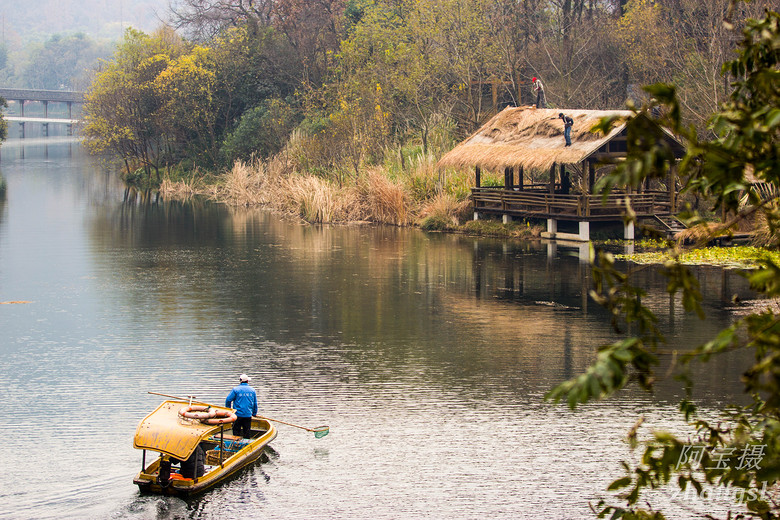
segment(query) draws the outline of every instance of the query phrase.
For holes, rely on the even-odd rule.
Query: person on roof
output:
[[[237,418],[233,425],[233,434],[239,436],[246,438],[250,437],[251,421],[252,416],[256,415],[258,410],[256,392],[254,388],[249,385],[250,377],[242,373],[239,377],[239,385],[235,386],[228,395],[225,402],[225,407],[230,407],[235,409]]]
[[[547,108],[545,96],[544,87],[541,81],[537,78],[533,76],[532,81],[533,91],[536,95],[536,108]]]
[[[565,145],[566,147],[571,146],[571,129],[573,125],[573,119],[569,116],[565,116],[563,113],[559,113],[559,118],[563,120],[564,126],[564,131]]]

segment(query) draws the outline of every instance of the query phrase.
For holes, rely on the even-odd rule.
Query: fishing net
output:
[[[321,438],[325,436],[329,433],[329,427],[327,426],[320,426],[313,429],[315,436],[317,439]]]

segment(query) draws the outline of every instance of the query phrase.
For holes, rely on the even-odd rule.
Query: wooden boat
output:
[[[166,401],[141,421],[136,431],[133,446],[143,451],[142,469],[133,480],[142,492],[149,493],[188,496],[202,492],[214,486],[260,458],[265,448],[277,435],[276,429],[266,419],[252,418],[251,437],[245,439],[232,435],[232,426],[229,419],[211,419],[210,422],[220,422],[224,424],[208,424],[196,418],[183,417],[180,412],[194,408],[182,401]],[[215,412],[224,417],[233,413],[231,409],[215,406],[207,407],[212,418]],[[147,466],[147,451],[160,455]],[[198,416],[197,412],[184,415]]]

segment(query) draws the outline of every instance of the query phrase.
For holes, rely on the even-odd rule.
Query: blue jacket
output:
[[[255,390],[247,383],[243,383],[233,388],[227,397],[225,402],[225,406],[235,408],[237,417],[250,417],[257,414],[258,409],[257,404],[257,399]]]

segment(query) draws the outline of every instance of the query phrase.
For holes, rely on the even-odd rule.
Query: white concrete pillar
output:
[[[580,240],[585,241],[590,241],[589,234],[589,221],[579,221],[579,233],[578,235]]]
[[[624,225],[624,239],[629,240],[634,240],[635,236],[634,225],[634,223],[635,222],[631,221],[625,224]]]
[[[478,212],[475,211],[473,215],[473,220],[475,221],[479,220],[479,216]]]
[[[548,217],[547,222],[547,232],[553,235],[558,232],[557,231],[557,221],[554,219],[549,219]]]
[[[504,214],[503,217],[503,224],[509,224],[511,221],[512,223],[512,218],[510,215],[506,214]]]

